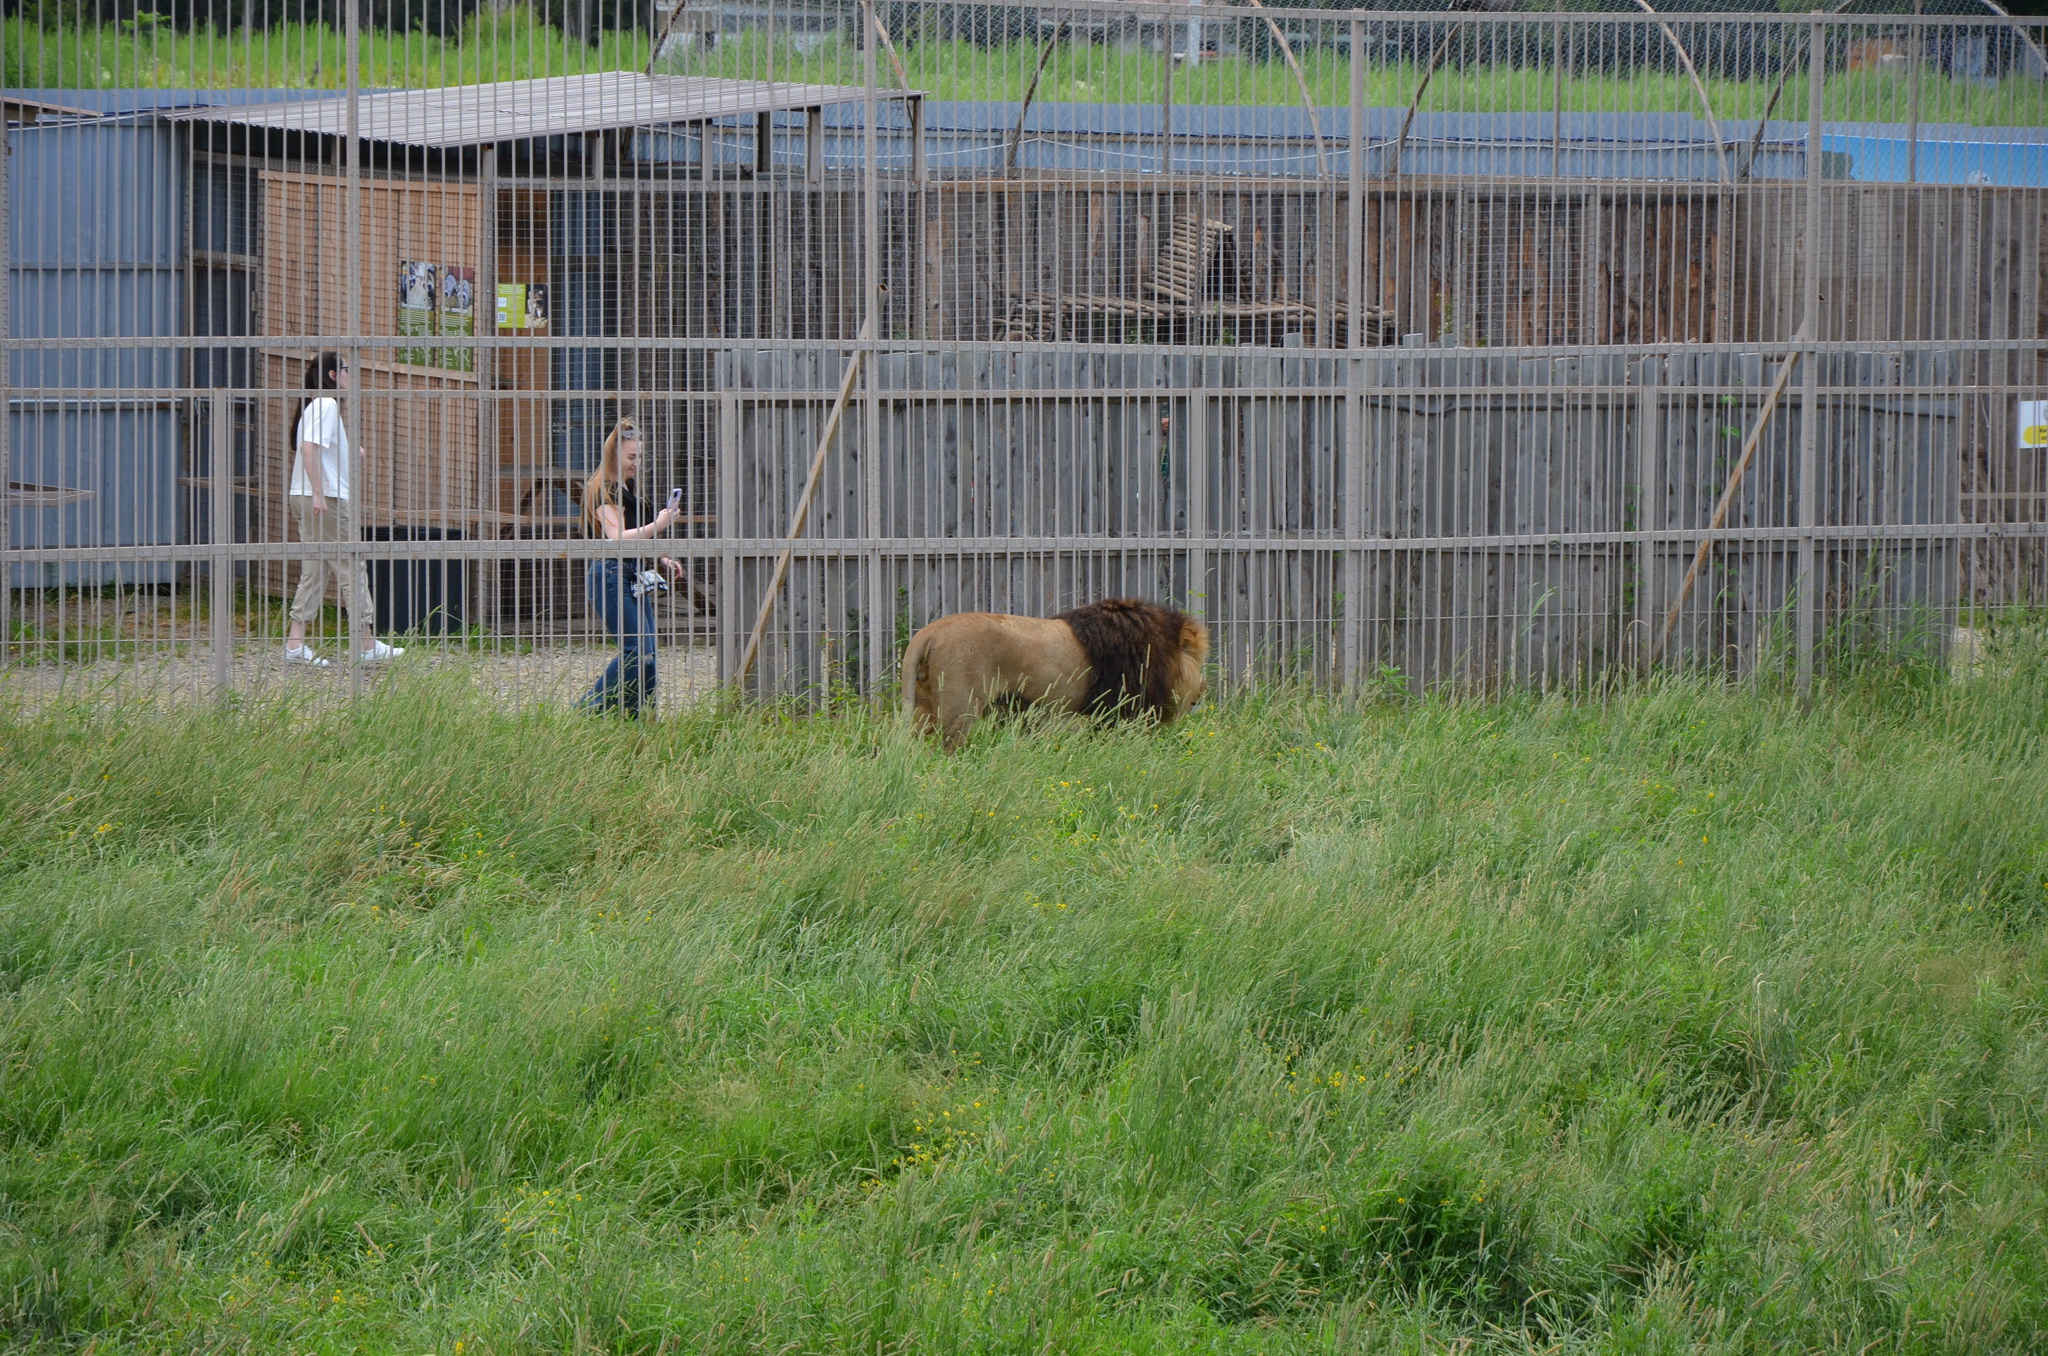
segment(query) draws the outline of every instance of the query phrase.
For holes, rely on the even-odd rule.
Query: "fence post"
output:
[[[500,510],[500,411],[495,395],[499,366],[497,311],[498,266],[497,255],[498,194],[496,145],[488,144],[478,150],[479,235],[478,266],[472,313],[474,333],[482,340],[474,352],[478,394],[477,502],[463,507],[478,514],[467,530],[472,538],[485,535],[486,514]],[[474,597],[485,618],[493,614],[490,605],[502,575],[481,559],[465,572],[464,591]],[[512,319],[514,327],[523,327],[524,315]]]
[[[13,351],[0,352],[0,669],[10,664],[13,651],[12,615],[13,567],[8,561],[13,546],[11,534],[12,510],[5,506],[12,483],[12,375]],[[0,119],[0,334],[12,339],[11,316],[12,224],[10,191],[12,146],[4,121]],[[5,25],[0,23],[0,71],[5,69]]]
[[[910,174],[913,185],[920,190],[926,186],[928,177],[928,164],[925,144],[926,132],[926,116],[922,93],[905,100],[909,116],[909,133],[911,140],[911,155]]]
[[[1917,184],[1918,143],[1920,127],[1922,80],[1922,66],[1924,58],[1924,29],[1917,22],[1911,27],[1912,39],[1911,64],[1909,70],[1909,116],[1910,122],[1907,163],[1907,183]],[[1914,0],[1913,15],[1917,21],[1923,11],[1923,0]]]
[[[728,544],[738,534],[737,485],[740,438],[740,416],[738,396],[727,390],[718,395],[718,443],[713,466],[716,522],[715,537]],[[740,559],[732,545],[718,546],[719,572],[717,588],[717,649],[718,675],[722,684],[732,678],[739,659],[739,647],[743,642],[736,629],[741,608],[738,574]]]
[[[1345,488],[1342,509],[1342,535],[1354,539],[1362,536],[1363,479],[1365,474],[1363,376],[1365,260],[1363,194],[1364,121],[1365,117],[1364,20],[1351,20],[1347,195],[1348,267],[1348,366],[1345,408]],[[1356,685],[1362,660],[1362,601],[1364,566],[1363,553],[1354,548],[1343,553],[1343,606],[1339,687]]]
[[[210,563],[210,635],[212,650],[212,679],[215,698],[224,702],[232,691],[231,650],[233,643],[233,560],[229,548],[233,539],[233,511],[231,404],[227,390],[217,389],[209,395],[209,452],[210,544],[213,548]]]
[[[1634,655],[1647,668],[1655,632],[1662,573],[1660,563],[1662,544],[1654,534],[1663,527],[1664,482],[1663,449],[1663,386],[1669,359],[1664,353],[1637,358],[1635,399],[1637,447],[1634,527],[1639,534],[1635,549],[1637,603],[1631,621],[1641,648]]]
[[[1552,23],[1553,109],[1550,168],[1550,177],[1554,179],[1559,176],[1561,155],[1561,124],[1564,71],[1564,27],[1559,19]],[[1554,0],[1554,12],[1562,14],[1562,0]]]
[[[862,0],[867,26],[863,42],[864,156],[864,342],[868,349],[859,360],[863,385],[861,522],[853,525],[858,535],[878,539],[881,535],[882,484],[880,458],[880,412],[876,392],[874,344],[882,338],[882,301],[885,286],[881,272],[879,180],[877,53],[880,20],[873,0]],[[883,629],[889,613],[883,581],[883,552],[879,545],[865,553],[863,593],[866,631],[864,689],[872,694],[882,680],[885,669]]]
[[[1209,437],[1210,397],[1206,384],[1207,360],[1196,359],[1193,366],[1197,376],[1186,393],[1187,459],[1190,470],[1187,487],[1188,589],[1190,610],[1194,610],[1213,627],[1216,622],[1209,585],[1210,553],[1207,548],[1209,532],[1208,492],[1211,474]],[[1221,658],[1212,654],[1212,661]]]
[[[1811,693],[1820,604],[1814,529],[1819,500],[1817,343],[1821,334],[1820,277],[1826,253],[1822,238],[1822,118],[1826,55],[1826,28],[1820,23],[1812,24],[1808,55],[1809,77],[1808,122],[1806,142],[1806,208],[1804,294],[1804,340],[1801,409],[1801,434],[1797,516],[1800,532],[1796,581],[1796,683],[1802,697]]]
[[[361,539],[368,491],[361,440],[362,424],[359,393],[368,375],[362,370],[362,224],[361,157],[358,139],[360,110],[360,17],[358,0],[342,0],[345,28],[345,134],[342,150],[345,177],[345,221],[347,240],[344,287],[345,359],[351,375],[349,387],[338,394],[348,448],[350,497],[347,512],[355,538],[348,546],[354,548]],[[374,626],[374,618],[358,618],[353,607],[346,610],[342,636],[349,697],[357,697],[361,690],[361,638]],[[350,572],[340,588],[343,601],[350,597],[349,585],[366,566],[359,549],[350,549],[342,557],[342,568]]]
[[[1161,99],[1162,122],[1161,127],[1161,154],[1160,175],[1165,176],[1172,173],[1172,114],[1174,103],[1174,59],[1173,50],[1175,25],[1169,21],[1161,23],[1162,90]]]

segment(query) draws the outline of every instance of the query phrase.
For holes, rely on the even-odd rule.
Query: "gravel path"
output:
[[[68,664],[26,664],[0,668],[0,711],[28,716],[64,699],[125,702],[204,701],[215,696],[212,646],[194,642],[159,655]],[[549,646],[520,652],[447,650],[430,643],[414,646],[397,662],[363,669],[363,691],[424,674],[461,675],[507,710],[569,705],[590,686],[615,652],[607,646]],[[232,691],[252,695],[284,695],[317,706],[348,699],[348,671],[338,662],[321,671],[285,663],[281,643],[237,643],[228,671]],[[657,712],[674,712],[716,684],[716,653],[710,646],[676,645],[660,649]]]
[[[0,714],[29,716],[64,700],[106,703],[207,701],[215,696],[211,645],[202,641],[158,641],[143,631],[138,642],[144,653],[124,658],[0,665]],[[608,646],[542,641],[535,645],[506,639],[500,648],[444,648],[432,640],[415,643],[400,661],[363,669],[364,691],[424,674],[459,675],[506,710],[570,706],[589,687],[615,652]],[[318,671],[285,663],[281,640],[237,640],[229,666],[230,690],[253,696],[286,696],[318,709],[348,699],[349,675],[340,662]],[[668,644],[659,651],[658,713],[676,712],[717,684],[716,651],[710,644]],[[1950,655],[1951,671],[1959,678],[1977,677],[2006,667],[1987,631],[1957,627]],[[331,642],[322,651],[333,658]]]

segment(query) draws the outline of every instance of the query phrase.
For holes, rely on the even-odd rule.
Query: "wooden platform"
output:
[[[1071,333],[1070,320],[1083,324],[1105,318],[1137,320],[1168,327],[1173,333],[1216,328],[1227,322],[1255,322],[1302,336],[1302,345],[1317,345],[1318,308],[1299,301],[1209,301],[1194,303],[1151,300],[1137,297],[1032,293],[1012,297],[1008,310],[996,321],[992,338],[997,341],[1047,342],[1091,337],[1084,333]],[[1376,307],[1367,311],[1368,343],[1376,347],[1396,342],[1392,313]],[[1333,317],[1334,341],[1341,345],[1347,318],[1340,313]],[[1214,336],[1203,334],[1200,341],[1214,342]]]
[[[9,481],[4,498],[4,508],[40,509],[60,507],[93,500],[98,492],[88,489],[54,486],[32,483]]]

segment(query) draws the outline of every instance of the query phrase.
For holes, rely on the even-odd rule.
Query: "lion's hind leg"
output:
[[[977,685],[970,683],[946,684],[942,675],[936,702],[936,721],[944,748],[949,751],[957,750],[968,738],[988,704],[988,693]]]
[[[983,721],[1019,714],[1037,704],[1029,682],[1023,675],[1006,672],[999,668],[968,681],[959,682],[950,692],[942,692],[938,704],[938,719],[945,747],[952,751],[965,743],[975,727]]]

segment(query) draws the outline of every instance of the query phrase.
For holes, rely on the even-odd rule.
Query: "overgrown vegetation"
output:
[[[189,33],[139,21],[48,29],[13,18],[6,21],[6,79],[9,87],[100,89],[345,88],[346,54],[343,33],[322,25],[282,24],[251,36],[200,29]],[[528,10],[517,9],[498,14],[482,10],[453,41],[415,32],[364,31],[359,38],[360,85],[365,88],[422,88],[647,67],[647,35],[609,31],[593,44],[566,40],[559,30],[538,22]]]
[[[281,25],[254,36],[178,30],[145,19],[47,29],[17,18],[6,21],[6,82],[16,88],[342,88],[346,80],[342,34],[319,25]],[[361,84],[367,88],[416,88],[648,67],[648,34],[607,30],[593,44],[570,39],[523,8],[473,13],[456,38],[371,29],[360,36]],[[1040,58],[1031,39],[983,44],[907,34],[898,47],[911,85],[944,100],[1022,100]],[[681,73],[858,85],[866,56],[839,34],[810,34],[771,43],[750,33],[666,59],[663,69]],[[1075,41],[1058,46],[1035,95],[1045,101],[1157,103],[1164,95],[1159,55],[1129,47]],[[1452,62],[1434,76],[1421,103],[1424,111],[1549,111],[1561,97],[1552,71],[1540,61],[1518,65]],[[2030,126],[2048,124],[2048,98],[2040,81],[2013,74],[1993,83],[1953,78],[1929,70],[1919,82],[1922,122]],[[1562,108],[1569,112],[1700,112],[1699,98],[1683,74],[1638,64],[1625,73],[1580,67],[1562,82]],[[1173,98],[1182,104],[1299,106],[1300,94],[1284,62],[1232,56],[1176,72]],[[1873,68],[1830,73],[1824,89],[1824,116],[1830,120],[1906,122],[1912,115],[1911,83],[1903,71]],[[1707,85],[1717,118],[1755,118],[1765,114],[1778,84],[1771,73],[1754,79],[1709,78]],[[1305,49],[1300,56],[1311,95],[1321,108],[1349,106],[1349,56],[1329,49]],[[1367,68],[1367,101],[1371,107],[1406,107],[1420,79],[1419,59],[1375,61]],[[1798,121],[1806,115],[1804,73],[1789,79],[1773,115]],[[882,57],[877,79],[893,86],[894,67]]]
[[[1998,655],[1970,682],[1908,672],[1844,682],[1812,703],[1674,679],[1609,699],[1340,706],[1312,698],[1236,700],[1165,732],[992,728],[948,759],[857,710],[810,719],[708,707],[658,726],[490,713],[449,685],[403,681],[341,713],[76,711],[0,727],[0,1343],[26,1350],[1238,1352],[1393,1350],[2038,1351],[2048,1339],[2048,1180],[2038,1142],[2048,1110],[2048,671],[2034,652]]]

